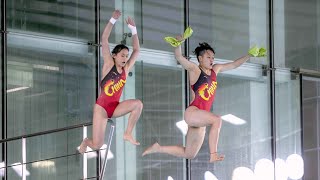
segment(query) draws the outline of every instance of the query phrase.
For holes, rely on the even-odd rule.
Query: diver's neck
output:
[[[209,75],[211,74],[211,69],[202,67],[203,66],[199,65],[199,68],[205,73]]]

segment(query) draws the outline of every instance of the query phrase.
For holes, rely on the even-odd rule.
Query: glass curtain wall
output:
[[[302,142],[301,114],[300,99],[300,78],[299,74],[291,73],[290,71],[282,69],[283,70],[277,69],[275,75],[276,75],[275,88],[275,93],[276,125],[276,150],[275,171],[276,179],[301,179],[305,173],[304,172],[301,148]]]
[[[103,0],[101,3],[101,14],[100,31],[102,32],[114,9],[120,9],[122,13],[121,19],[117,22],[111,35],[114,44],[125,43],[132,51],[131,47],[132,43],[130,35],[130,31],[125,23],[125,19],[129,16],[133,17],[137,26],[141,49],[140,55],[133,70],[131,71],[123,93],[122,99],[140,99],[144,104],[144,109],[135,129],[135,137],[142,144],[136,147],[123,141],[123,134],[127,125],[128,116],[115,119],[116,127],[115,135],[111,151],[114,155],[110,162],[106,171],[109,176],[104,179],[128,179],[132,180],[137,179],[166,179],[170,177],[177,179],[185,179],[186,173],[184,160],[180,158],[173,158],[167,155],[150,155],[145,157],[141,157],[142,151],[156,141],[162,144],[183,144],[184,137],[176,123],[183,120],[184,102],[184,72],[173,57],[173,50],[171,46],[164,42],[163,37],[180,33],[184,31],[183,22],[183,17],[184,5],[183,1],[159,1],[153,0],[143,1],[115,1],[114,6],[110,5],[109,1]]]
[[[281,95],[276,95],[278,101],[276,103],[277,124],[278,142],[277,153],[278,163],[276,162],[277,169],[284,169],[284,162],[294,159],[298,170],[296,174],[290,174],[290,171],[286,172],[275,172],[282,177],[291,176],[292,179],[297,179],[304,175],[303,179],[317,179],[319,170],[318,161],[318,150],[317,141],[318,137],[317,122],[317,86],[314,82],[303,79],[303,83],[299,85],[297,83],[298,80],[295,75],[284,75],[283,70],[294,69],[298,68],[319,73],[320,66],[319,51],[319,24],[320,0],[314,0],[305,2],[295,0],[291,1],[273,1],[274,5],[274,59],[276,68],[281,70],[277,73],[278,85],[277,90]],[[298,97],[297,88],[301,87],[302,95],[302,108],[293,100],[289,100],[289,96]],[[301,124],[297,118],[301,114],[296,110],[300,108],[303,113],[303,119],[302,123],[303,131],[303,141],[299,140],[299,133],[301,128]],[[301,161],[300,157],[291,154],[303,155],[305,169],[301,170]],[[292,104],[284,104],[284,102],[289,102]],[[287,76],[286,80],[280,80]],[[303,151],[299,149],[302,145]]]
[[[96,64],[97,59],[96,54],[97,48],[87,44],[95,41],[96,28],[95,17],[95,1],[80,1],[76,0],[66,1],[43,1],[31,0],[25,1],[13,0],[7,1],[6,12],[6,23],[9,31],[7,49],[8,53],[7,58],[7,126],[8,138],[51,130],[70,126],[92,121],[92,109],[95,101],[97,84],[96,77]],[[75,154],[77,146],[81,143],[83,135],[83,129],[76,129],[32,137],[8,142],[8,179],[65,179],[82,178],[83,165],[82,158]],[[88,159],[88,176],[96,176],[96,159]]]
[[[320,147],[319,131],[320,113],[320,78],[305,76],[303,76],[303,87],[302,91],[303,97],[302,96],[303,112],[303,152],[305,164],[304,172],[305,170],[305,177],[304,175],[305,180],[319,180],[319,169],[320,165],[319,161]]]
[[[319,71],[320,67],[319,50],[318,43],[319,45],[320,35],[319,33],[320,21],[319,15],[320,11],[320,1],[318,0],[303,1],[295,0],[289,1],[274,1],[274,26],[275,30],[274,32],[275,60],[275,64],[277,67],[296,68],[302,68],[311,70],[315,70]]]
[[[99,1],[59,0],[6,0],[6,24],[8,28],[7,59],[7,126],[8,138],[57,129],[92,121],[92,109],[97,95],[98,81],[102,77],[96,77],[103,60],[97,53],[99,49],[96,36],[100,36],[114,9],[119,9],[122,13],[121,19],[116,23],[110,37],[111,48],[120,43],[126,44],[132,53],[130,32],[124,20],[129,16],[135,19],[140,40],[141,52],[134,68],[129,75],[122,99],[140,99],[144,104],[144,109],[135,129],[133,136],[142,143],[137,147],[123,141],[123,133],[127,124],[128,116],[115,119],[116,129],[110,152],[105,179],[162,179],[187,179],[186,160],[162,154],[157,154],[141,157],[143,150],[156,141],[163,145],[184,144],[184,130],[177,125],[182,121],[186,102],[185,85],[186,74],[173,56],[173,48],[163,41],[164,36],[174,36],[184,31],[184,1],[175,0]],[[303,95],[304,112],[314,117],[304,117],[304,137],[311,137],[301,142],[300,105],[300,78],[285,68],[302,68],[319,71],[320,63],[318,49],[320,0],[304,2],[297,0],[291,1],[274,1],[273,13],[274,25],[274,58],[276,71],[275,75],[276,139],[276,178],[300,179],[301,171],[295,174],[279,171],[288,167],[292,159],[300,161],[302,143],[304,148],[305,168],[306,179],[313,179],[318,176],[318,134],[316,117],[320,116],[314,108],[320,102],[313,97],[319,96],[319,85],[313,82],[305,81],[301,89],[317,86],[317,93]],[[252,58],[245,64],[235,70],[219,74],[216,100],[211,111],[221,116],[230,114],[243,120],[244,124],[236,125],[223,120],[218,151],[227,155],[223,162],[208,164],[209,158],[208,135],[196,159],[191,160],[191,179],[215,178],[219,180],[245,178],[240,174],[247,173],[246,178],[273,179],[274,168],[272,160],[272,131],[270,113],[270,71],[262,68],[268,66],[270,58]],[[248,48],[255,45],[269,48],[269,9],[267,0],[239,0],[190,1],[188,19],[194,33],[190,40],[189,48],[186,53],[191,54],[199,42],[207,42],[213,46],[216,52],[215,59],[217,63],[229,62],[247,53]],[[91,136],[91,126],[31,137],[8,142],[8,179],[79,179],[83,177],[93,177],[97,175],[97,154],[89,153],[85,156],[76,155],[75,151],[84,136]],[[100,22],[96,23],[96,13],[100,14]],[[100,2],[100,8],[96,11],[96,2]],[[193,63],[198,61],[192,56]],[[4,173],[0,169],[0,176]]]
[[[203,146],[195,160],[191,160],[191,175],[192,179],[206,178],[229,179],[271,178],[273,169],[272,163],[271,144],[271,134],[269,78],[269,73],[262,70],[262,65],[268,64],[268,58],[250,58],[249,62],[234,70],[225,72],[218,75],[218,88],[216,92],[216,99],[213,105],[212,112],[223,117],[225,115],[232,115],[242,120],[242,124],[237,124],[229,119],[224,119],[219,140],[218,151],[226,155],[225,161],[212,164],[208,163],[209,159],[208,135],[206,137]],[[268,47],[268,12],[267,1],[262,0],[258,1],[249,0],[243,1],[236,1],[232,0],[222,1],[215,1],[190,1],[190,24],[194,29],[195,33],[191,39],[189,52],[191,53],[200,42],[207,42],[213,46],[216,52],[215,57],[216,63],[223,63],[230,62],[246,54],[249,48],[255,45],[264,47]],[[259,171],[267,164],[267,177]],[[192,61],[197,62],[195,56]]]
[[[206,136],[203,146],[195,160],[191,161],[192,180],[198,177],[207,177],[214,176],[218,179],[237,179],[259,177],[264,177],[265,174],[261,174],[261,171],[256,171],[256,167],[261,168],[267,164],[266,174],[268,174],[267,178],[271,178],[273,167],[269,165],[272,163],[271,152],[271,134],[269,102],[269,94],[267,90],[269,85],[268,79],[270,75],[262,76],[262,69],[243,69],[241,68],[234,74],[229,74],[223,73],[218,76],[218,81],[219,87],[216,92],[216,99],[212,108],[212,112],[221,116],[229,115],[233,115],[233,119],[223,118],[223,123],[220,135],[218,151],[226,155],[225,161],[216,163],[208,164],[209,158],[208,136]],[[239,118],[241,122],[240,124],[232,120],[235,118]],[[241,71],[247,71],[244,73],[238,72]],[[248,176],[243,176],[246,172]]]

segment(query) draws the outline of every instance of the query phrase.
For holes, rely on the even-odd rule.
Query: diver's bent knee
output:
[[[187,154],[185,158],[188,159],[194,159],[196,156],[196,154]]]
[[[142,110],[143,108],[143,104],[141,100],[137,99],[135,101],[135,105],[137,109]]]
[[[143,104],[141,100],[137,100],[138,107],[142,109],[143,108]]]

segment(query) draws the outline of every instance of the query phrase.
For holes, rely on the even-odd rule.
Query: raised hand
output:
[[[132,26],[136,26],[134,20],[130,17],[129,16],[126,20],[126,22],[127,24]]]
[[[184,39],[182,35],[177,35],[176,38],[177,41],[183,41]]]
[[[120,10],[115,10],[112,15],[113,18],[117,20],[121,15],[121,14]]]
[[[171,45],[171,46],[176,47],[180,46],[184,41],[184,40],[188,38],[192,35],[193,31],[191,28],[192,27],[188,27],[183,34],[184,35],[180,35],[176,36],[176,38],[168,36],[164,38],[165,41]]]
[[[248,54],[252,57],[257,57],[259,53],[259,48],[256,46],[253,47],[248,50]]]
[[[264,48],[263,47],[259,48],[256,46],[253,47],[248,50],[248,54],[252,57],[266,57],[267,50]]]

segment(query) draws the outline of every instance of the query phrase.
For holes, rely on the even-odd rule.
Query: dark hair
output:
[[[198,56],[202,56],[205,52],[207,50],[211,50],[215,55],[215,51],[214,50],[208,43],[204,42],[203,43],[199,43],[199,46],[195,48],[196,49],[192,52],[196,55],[198,62],[199,62]]]
[[[117,54],[121,51],[121,50],[126,49],[129,51],[129,48],[126,46],[122,44],[119,44],[115,46],[111,53],[116,55]]]

